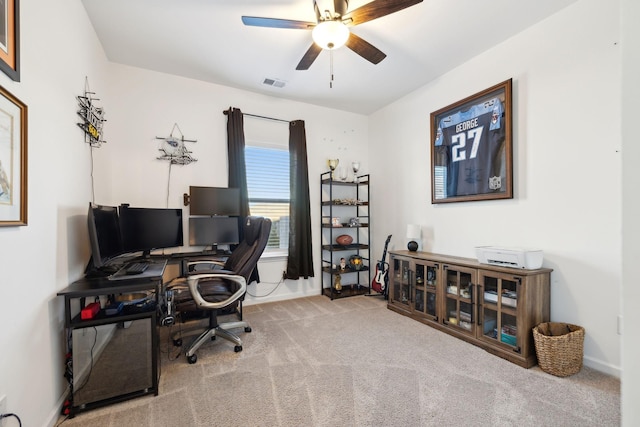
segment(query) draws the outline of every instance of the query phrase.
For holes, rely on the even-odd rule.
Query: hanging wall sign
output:
[[[97,107],[94,102],[100,100],[94,97],[95,93],[90,91],[88,85],[88,80],[85,81],[85,90],[83,95],[77,97],[79,106],[78,115],[82,118],[81,122],[76,124],[85,132],[85,142],[90,144],[93,147],[99,147],[106,142],[103,138],[103,125],[106,120],[104,117],[104,111],[101,107]]]
[[[156,159],[170,161],[170,164],[187,165],[198,160],[191,155],[193,153],[185,147],[185,142],[198,142],[195,140],[189,140],[185,139],[176,122],[168,137],[157,137],[155,138],[161,140],[159,151],[163,154]],[[180,135],[179,137],[174,136],[174,131],[177,130]]]

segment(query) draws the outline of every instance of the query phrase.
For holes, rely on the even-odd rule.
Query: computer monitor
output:
[[[239,243],[239,231],[238,218],[232,217],[212,216],[214,217],[189,217],[189,246],[212,246],[212,249],[217,250],[217,245],[230,245]]]
[[[208,187],[190,186],[190,198],[189,207],[191,215],[197,215],[212,216],[216,215],[223,216],[240,216],[240,192],[238,188]]]
[[[142,251],[144,256],[149,257],[151,250],[183,246],[183,240],[182,209],[156,208],[138,208],[121,205],[119,213],[123,247],[126,252],[135,252]]]
[[[117,207],[98,205],[90,203],[88,213],[88,229],[92,255],[91,261],[87,267],[89,271],[91,266],[95,269],[104,269],[113,258],[123,254],[124,250],[120,231],[118,211]]]

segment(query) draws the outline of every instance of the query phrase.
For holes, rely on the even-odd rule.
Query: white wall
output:
[[[370,116],[371,168],[377,171],[375,197],[386,201],[373,204],[373,216],[381,226],[374,228],[375,239],[382,242],[389,233],[396,248],[404,248],[406,223],[422,224],[425,250],[475,258],[474,246],[493,245],[541,248],[545,255],[544,267],[553,268],[551,288],[551,320],[575,323],[586,327],[585,363],[598,369],[620,375],[620,337],[617,333],[617,319],[621,312],[621,224],[620,85],[620,62],[618,2],[583,0],[464,64],[430,84]],[[513,78],[514,176],[514,198],[510,200],[431,205],[430,156],[430,113],[509,78]],[[392,152],[382,159],[372,153]]]
[[[368,122],[365,116],[333,110],[246,92],[231,88],[111,63],[109,70],[110,87],[106,136],[108,143],[94,153],[96,161],[96,202],[107,204],[129,203],[133,206],[162,207],[168,206],[174,208],[183,207],[183,193],[188,193],[189,185],[216,186],[227,186],[227,117],[222,112],[231,106],[239,108],[245,113],[287,120],[304,119],[307,139],[313,242],[319,242],[319,174],[327,170],[326,159],[338,157],[345,165],[356,159],[362,160],[362,172],[368,171]],[[308,280],[287,280],[274,291],[286,266],[284,258],[268,258],[259,263],[261,283],[250,285],[246,304],[320,294],[320,257],[319,244],[314,245],[315,277]],[[157,160],[159,141],[156,137],[168,137],[176,123],[186,139],[197,140],[197,143],[185,143],[198,161],[184,166],[171,166],[170,183],[168,161]],[[283,136],[288,144],[288,124],[245,117],[246,139],[267,142]],[[185,231],[189,209],[184,207]],[[176,129],[174,136],[180,136]]]
[[[21,82],[14,82],[0,72],[0,84],[28,105],[28,227],[0,227],[0,257],[2,268],[0,296],[0,343],[0,395],[7,395],[7,410],[19,415],[24,425],[43,426],[58,415],[64,386],[62,358],[64,354],[63,305],[56,293],[81,275],[88,255],[84,242],[87,238],[86,225],[87,202],[90,194],[89,175],[89,150],[76,123],[78,119],[76,97],[84,90],[85,76],[89,76],[92,89],[100,93],[105,92],[104,77],[105,58],[80,1],[54,2],[37,0],[21,2]],[[18,425],[9,419],[2,422],[7,426]]]

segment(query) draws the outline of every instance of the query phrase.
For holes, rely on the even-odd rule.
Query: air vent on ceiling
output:
[[[263,80],[263,84],[279,88],[283,88],[285,86],[286,82],[281,80],[268,78],[266,78]]]

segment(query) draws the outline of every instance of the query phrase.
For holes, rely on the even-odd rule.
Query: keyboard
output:
[[[108,280],[113,281],[124,280],[161,279],[168,260],[156,260],[152,261],[144,260],[130,260],[129,262],[124,264],[117,272],[109,276],[108,275]],[[143,267],[134,266],[134,264],[143,264]],[[131,267],[131,273],[128,271]],[[138,271],[142,268],[142,272]]]
[[[140,274],[147,270],[148,266],[149,268],[149,263],[143,262],[135,262],[130,264],[126,267],[125,271],[127,275],[133,275]]]

